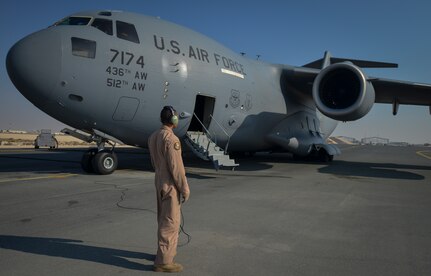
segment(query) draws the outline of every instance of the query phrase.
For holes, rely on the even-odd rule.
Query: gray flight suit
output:
[[[170,127],[166,126],[162,126],[159,130],[155,131],[150,137],[148,141],[152,164],[155,170],[155,184],[157,196],[158,239],[158,249],[156,259],[154,263],[156,265],[173,263],[177,248],[180,222],[180,197],[188,198],[190,194],[189,186],[185,175],[185,171],[181,154],[181,143]]]

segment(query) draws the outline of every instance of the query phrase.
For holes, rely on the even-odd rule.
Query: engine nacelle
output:
[[[318,109],[326,116],[339,121],[353,121],[363,117],[369,112],[375,101],[375,92],[371,82],[367,81],[367,78],[361,69],[350,62],[344,62],[331,65],[322,70],[317,76],[313,85],[313,98]]]

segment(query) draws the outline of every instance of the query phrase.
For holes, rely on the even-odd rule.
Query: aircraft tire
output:
[[[85,173],[93,173],[95,172],[92,164],[92,161],[97,152],[97,149],[89,149],[88,151],[83,154],[81,161],[81,167]]]
[[[106,151],[101,151],[95,155],[92,161],[92,166],[94,170],[97,174],[105,175],[113,173],[116,169],[118,164],[118,160],[116,155],[114,152]]]
[[[329,155],[325,150],[321,149],[319,152],[318,156],[318,160],[325,163],[330,162],[333,160],[333,155]]]

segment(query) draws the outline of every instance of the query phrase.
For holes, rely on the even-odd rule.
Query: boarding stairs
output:
[[[184,140],[186,144],[192,151],[196,156],[204,160],[212,161],[216,170],[219,170],[221,167],[234,169],[236,167],[240,165],[236,163],[235,164],[235,160],[230,158],[227,151],[217,146],[216,136],[214,133],[212,134],[204,127],[205,132],[195,131],[188,131],[186,135]],[[229,143],[230,136],[225,132],[226,135],[228,135],[228,142],[226,145],[226,150]],[[194,114],[200,123],[203,125],[200,121],[195,114]],[[216,119],[212,118],[214,121]]]

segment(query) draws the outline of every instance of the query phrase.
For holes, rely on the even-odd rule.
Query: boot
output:
[[[183,271],[183,267],[181,264],[175,263],[171,263],[173,264],[164,264],[154,265],[153,267],[153,271],[158,272],[179,272]]]

